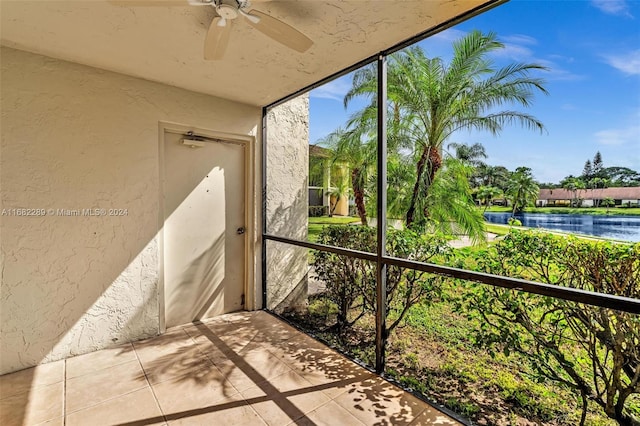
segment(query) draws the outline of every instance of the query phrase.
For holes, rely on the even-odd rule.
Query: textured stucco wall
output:
[[[159,120],[241,135],[254,135],[261,120],[260,109],[164,85],[7,48],[1,48],[1,106],[0,209],[5,209],[5,215],[0,216],[0,275],[0,374],[159,333],[158,287],[159,177]],[[126,209],[126,216],[61,216],[57,209]],[[18,217],[6,212],[18,208],[45,209],[46,216]]]
[[[309,135],[308,116],[309,100],[307,95],[303,95],[269,110],[267,120],[267,232],[274,235],[303,240],[307,240],[308,224],[308,167]],[[289,308],[294,308],[306,298],[308,261],[306,249],[279,243],[269,242],[267,246],[267,300],[268,308],[280,311]]]

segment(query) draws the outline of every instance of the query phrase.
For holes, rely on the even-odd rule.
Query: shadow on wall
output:
[[[267,241],[267,308],[279,313],[290,310],[295,310],[307,303],[308,287],[308,249],[271,241]],[[267,233],[280,236],[306,241],[308,226],[306,187],[297,192],[293,203],[289,205],[280,204],[272,212],[267,225]],[[267,210],[271,212],[268,204]]]
[[[307,240],[308,230],[308,182],[309,168],[308,95],[302,95],[270,110],[267,116],[268,123],[266,183],[268,190],[266,196],[267,233],[299,240]],[[267,308],[280,312],[284,306],[293,306],[306,303],[308,262],[306,249],[289,245],[267,242]],[[286,299],[290,301],[283,304]]]
[[[189,317],[200,320],[212,304],[221,294],[224,290],[222,284],[225,268],[224,261],[225,237],[222,233],[208,249],[198,256],[194,260],[182,274],[183,280],[179,282],[171,295],[170,299],[166,301],[167,317]]]

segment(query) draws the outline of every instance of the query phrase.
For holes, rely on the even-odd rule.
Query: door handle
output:
[[[246,230],[244,226],[242,227],[237,228],[236,232],[239,236],[240,235],[244,234]]]

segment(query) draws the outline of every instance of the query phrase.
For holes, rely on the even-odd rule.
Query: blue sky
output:
[[[531,167],[535,177],[542,182],[556,182],[565,176],[581,174],[585,161],[592,158],[597,151],[601,152],[605,166],[621,166],[640,171],[640,0],[629,1],[621,0],[530,1],[513,0],[507,3],[419,43],[429,56],[451,57],[451,42],[471,30],[494,31],[506,47],[493,56],[497,66],[512,62],[534,62],[548,67],[549,71],[542,74],[550,94],[537,96],[534,105],[526,110],[546,124],[547,132],[541,134],[518,127],[507,127],[497,138],[488,133],[466,132],[455,135],[451,141],[466,143],[481,142],[488,153],[487,163],[504,166],[512,170],[519,166]],[[310,140],[312,144],[344,123],[350,114],[362,104],[356,103],[345,112],[341,99],[350,86],[350,76],[345,76],[310,92]]]

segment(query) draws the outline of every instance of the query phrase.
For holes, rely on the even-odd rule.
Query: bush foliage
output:
[[[325,297],[332,301],[338,308],[336,327],[340,330],[353,325],[359,318],[368,313],[375,313],[376,266],[373,262],[322,251],[314,252],[313,265],[319,279],[326,283]],[[395,266],[388,266],[386,286],[387,293],[388,315],[393,315],[393,319],[387,323],[387,334],[400,324],[410,307],[423,300],[436,300],[439,296],[442,282],[447,278]],[[414,231],[407,230],[389,230],[387,237],[387,253],[392,256],[424,262],[441,261],[448,261],[453,253],[443,235],[422,235]],[[376,252],[376,228],[356,226],[336,226],[326,226],[318,237],[318,243],[374,253]],[[354,311],[358,312],[350,318],[349,313]]]
[[[581,396],[583,412],[581,423],[584,423],[588,405],[591,401],[600,406],[609,417],[624,425],[637,425],[640,408],[627,403],[630,395],[640,393],[640,317],[633,314],[478,284],[466,284],[473,289],[465,294],[465,301],[457,307],[471,318],[478,319],[481,326],[477,334],[477,342],[490,350],[501,347],[505,354],[516,351],[530,361],[540,380],[550,380],[575,390]],[[640,244],[631,245],[589,241],[532,231],[513,231],[500,242],[476,255],[476,265],[481,271],[557,285],[633,298],[640,298]]]
[[[640,410],[640,316],[610,309],[596,307],[482,284],[466,282],[458,285],[450,278],[390,265],[387,271],[388,312],[386,334],[390,334],[407,316],[411,308],[419,304],[423,308],[445,300],[453,301],[458,314],[468,318],[473,341],[494,356],[499,349],[506,357],[516,354],[530,364],[526,369],[542,385],[551,381],[574,392],[581,403],[581,424],[585,423],[590,405],[598,406],[605,415],[623,425],[639,425]],[[489,273],[624,297],[640,299],[640,243],[633,245],[580,239],[541,232],[512,230],[504,239],[490,246],[471,250],[452,250],[443,235],[422,235],[411,230],[388,230],[387,251],[390,256],[425,262],[461,266]],[[323,251],[314,252],[313,265],[319,279],[325,282],[326,289],[322,297],[332,305],[337,318],[329,328],[339,334],[349,329],[363,316],[375,313],[376,263]],[[376,228],[357,226],[326,226],[318,237],[318,243],[376,253]]]

